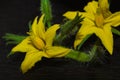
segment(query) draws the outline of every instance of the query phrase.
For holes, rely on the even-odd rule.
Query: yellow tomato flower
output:
[[[52,46],[53,40],[56,34],[56,30],[59,29],[59,25],[57,24],[56,24],[52,26],[46,30],[45,29],[45,25],[44,27],[43,21],[44,15],[42,15],[39,21],[37,21],[38,17],[36,17],[32,25],[32,28],[28,34],[30,35],[19,44],[12,49],[12,52],[26,52],[26,55],[24,60],[21,65],[22,72],[24,73],[26,72],[35,65],[36,62],[40,61],[42,57],[50,58],[55,57],[61,57],[66,55],[71,49],[66,48],[58,46]]]
[[[103,44],[110,54],[112,54],[113,50],[113,37],[111,29],[111,26],[116,27],[119,25],[120,25],[120,11],[118,12],[116,12],[112,14],[109,10],[109,5],[108,0],[99,0],[98,2],[96,1],[92,1],[87,4],[88,5],[84,7],[85,12],[79,12],[79,15],[83,15],[81,16],[85,17],[83,21],[81,23],[82,25],[77,34],[76,37],[74,44],[75,49],[76,48],[86,36],[86,35],[95,33],[97,37],[98,36],[101,40],[102,44]],[[76,16],[77,12],[78,11],[69,11],[65,13],[64,16],[70,19],[72,19]]]

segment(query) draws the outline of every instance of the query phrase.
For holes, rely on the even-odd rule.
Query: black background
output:
[[[1,37],[7,33],[14,33],[22,35],[25,34],[28,30],[28,23],[29,21],[34,19],[34,17],[41,14],[39,10],[40,10],[40,1],[38,0],[1,0],[0,3],[0,80],[104,80],[119,80],[120,78],[120,47],[120,37],[115,35],[114,36],[114,52],[112,56],[109,56],[108,61],[109,62],[104,62],[104,60],[102,64],[95,63],[91,65],[93,66],[86,65],[85,67],[83,64],[73,60],[67,59],[43,59],[43,61],[37,63],[36,66],[29,71],[25,74],[23,75],[20,70],[19,68],[21,63],[23,59],[25,54],[19,53],[14,55],[9,58],[6,57],[10,50],[14,45],[10,45],[6,46],[5,43],[5,42]],[[86,5],[89,0],[51,0],[53,11],[53,15],[54,23],[59,23],[59,21],[62,21],[62,14],[69,10],[73,11],[74,10],[78,10],[82,11],[83,7]],[[120,9],[120,7],[119,0],[111,0],[111,8],[110,8],[112,12],[119,11]],[[120,30],[119,26],[118,29]]]

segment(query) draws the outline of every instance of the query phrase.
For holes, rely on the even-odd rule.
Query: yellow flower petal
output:
[[[105,11],[103,10],[109,10],[109,5],[108,0],[98,0],[99,6],[101,9],[101,10]]]
[[[26,38],[20,43],[12,49],[12,52],[27,52],[33,50],[34,50],[34,49],[33,45],[32,45],[29,37]]]
[[[32,25],[32,31],[31,35],[34,35],[39,37],[43,39],[45,38],[45,28],[43,22],[44,15],[42,15],[39,20],[39,22],[37,22],[38,17],[36,17]]]
[[[42,15],[39,20],[38,25],[37,29],[36,27],[37,31],[35,32],[37,32],[40,38],[45,39],[45,26],[43,22],[44,15]]]
[[[90,34],[94,33],[95,29],[96,31],[96,25],[95,27],[93,22],[90,22],[92,21],[88,19],[84,19],[86,20],[82,22],[82,25],[77,34],[74,42],[74,48],[76,48],[87,35]]]
[[[45,38],[46,46],[52,46],[53,40],[56,34],[56,32],[59,28],[59,26],[60,25],[56,24],[52,26],[45,32]]]
[[[21,69],[24,74],[26,72],[34,66],[36,62],[40,61],[43,56],[44,53],[40,51],[35,50],[37,51],[33,51],[26,53],[26,54],[25,58],[21,65]]]
[[[80,17],[81,14],[83,18],[84,16],[85,18],[83,20],[87,18],[88,18],[88,19],[93,21],[95,17],[94,16],[94,15],[89,13],[83,12],[73,11],[69,11],[64,14],[62,15],[65,16],[67,18],[72,20],[73,19],[74,19],[78,12]]]
[[[67,17],[67,18],[72,20],[73,19],[74,19],[77,14],[77,11],[69,11],[64,14],[62,15],[66,17]]]
[[[54,47],[49,47],[47,51],[46,52],[47,56],[48,54],[48,58],[55,57],[62,57],[69,53],[69,52],[72,50],[67,48],[56,46],[52,46]]]
[[[106,24],[108,25],[104,25],[103,29],[100,28],[96,29],[95,34],[101,39],[102,43],[111,55],[113,51],[113,35],[112,34],[110,25]]]
[[[105,19],[105,23],[107,24],[107,23],[114,27],[116,27],[120,25],[120,11],[118,12],[116,12],[108,17],[108,18]]]
[[[105,18],[106,18],[112,14],[109,10],[109,5],[108,0],[99,0],[98,4],[99,2],[99,6],[101,10],[104,17]]]
[[[44,13],[40,18],[38,22],[38,25],[43,32],[45,32],[45,27],[43,21],[44,17]]]
[[[33,22],[32,25],[32,33],[35,35],[37,35],[36,31],[37,21],[38,17],[36,17]]]
[[[84,10],[88,13],[94,15],[95,14],[98,7],[98,2],[96,1],[91,1],[93,2],[90,2],[87,4],[88,5],[84,7]]]

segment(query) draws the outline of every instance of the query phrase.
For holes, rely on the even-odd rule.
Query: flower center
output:
[[[96,12],[95,19],[95,23],[97,27],[102,28],[102,27],[104,23],[104,18],[100,9],[99,7]]]
[[[31,35],[31,39],[33,44],[37,49],[42,50],[44,49],[45,45],[44,41],[38,37],[32,36]]]

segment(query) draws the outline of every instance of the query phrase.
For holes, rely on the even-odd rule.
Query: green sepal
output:
[[[64,24],[60,26],[61,34],[64,35],[70,34],[73,29],[77,27],[76,25],[80,24],[81,20],[82,22],[84,18],[83,19],[82,15],[79,16],[78,12],[77,14],[73,20],[70,20],[68,21]]]
[[[86,62],[90,61],[90,57],[89,54],[85,53],[86,52],[81,52],[73,50],[72,51],[64,57],[69,58],[70,58],[74,60],[76,60],[82,62]]]
[[[109,6],[111,5],[111,0],[108,0]]]
[[[59,34],[56,35],[55,40],[54,39],[55,44],[60,45],[64,39],[68,38],[70,35],[75,35],[75,34],[79,28],[78,25],[80,25],[80,22],[83,21],[84,18],[83,18],[81,14],[79,17],[78,12],[76,16],[73,20],[70,20],[61,25],[60,26],[60,30]]]
[[[88,38],[92,36],[92,34],[88,34],[81,42],[81,43],[78,45],[77,50],[81,50],[80,49],[86,40],[88,40]]]
[[[69,58],[82,62],[89,62],[95,57],[97,49],[97,46],[95,44],[92,49],[90,49],[92,50],[87,53],[81,51],[71,50],[72,51],[68,53],[65,57],[65,58]]]
[[[120,36],[120,31],[114,28],[112,28],[112,32],[117,35]]]
[[[12,54],[13,56],[14,52],[10,52],[7,56],[8,59]]]
[[[32,21],[29,21],[28,23],[29,31],[31,31],[32,27]]]
[[[6,44],[17,44],[21,42],[22,40],[26,38],[26,36],[18,35],[10,33],[6,33],[5,36],[1,37],[7,41]]]

